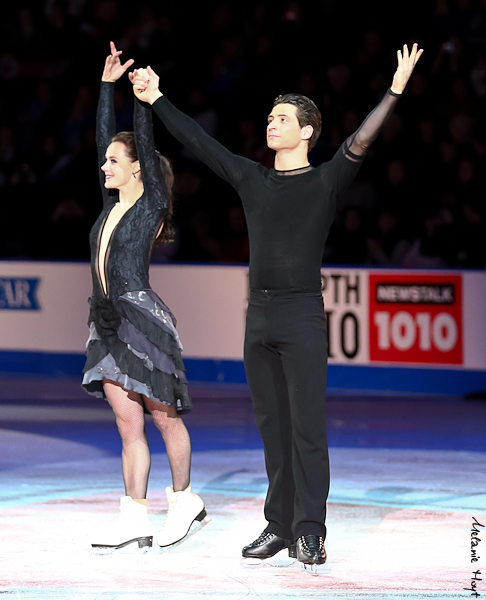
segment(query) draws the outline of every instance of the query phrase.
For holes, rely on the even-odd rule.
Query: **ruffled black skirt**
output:
[[[120,383],[126,390],[132,390],[164,404],[175,407],[179,415],[191,411],[192,404],[188,391],[186,375],[181,353],[182,347],[175,327],[176,323],[174,316],[152,289],[128,292],[114,301],[106,298],[90,297],[90,314],[88,322],[90,333],[86,346],[87,361],[84,368],[82,386],[90,393],[101,398],[105,397],[102,384],[104,378]]]

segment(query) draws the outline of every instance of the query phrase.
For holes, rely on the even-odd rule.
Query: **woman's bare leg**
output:
[[[126,390],[119,384],[110,380],[103,380],[103,387],[109,403],[114,412],[118,429],[122,440],[122,470],[126,495],[136,499],[146,499],[148,480],[151,465],[149,448],[145,430],[144,404],[141,395],[135,392]]]
[[[143,396],[143,399],[146,407],[151,413],[155,424],[162,436],[165,444],[172,476],[174,492],[185,490],[190,485],[191,453],[191,444],[189,434],[183,421],[174,408],[160,403]]]

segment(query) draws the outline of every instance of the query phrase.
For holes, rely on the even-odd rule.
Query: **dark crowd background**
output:
[[[161,91],[232,151],[272,167],[273,157],[265,143],[266,118],[275,96],[292,90],[312,97],[323,113],[323,132],[309,159],[314,164],[330,159],[343,140],[353,132],[390,86],[397,62],[396,51],[402,44],[417,41],[425,51],[395,112],[371,150],[354,184],[339,198],[338,210],[323,259],[324,263],[382,265],[410,267],[486,267],[485,187],[486,137],[486,0],[429,0],[405,3],[328,0],[285,2],[118,2],[113,0],[42,0],[3,4],[0,28],[0,185],[2,204],[0,256],[5,258],[80,259],[89,258],[88,232],[100,209],[95,138],[95,116],[99,83],[110,40],[140,67],[150,64],[161,77]],[[236,193],[172,138],[155,118],[156,146],[172,160],[176,174],[176,242],[156,249],[155,260],[247,262],[248,240],[241,204]],[[132,129],[133,95],[126,76],[116,87],[117,130]]]

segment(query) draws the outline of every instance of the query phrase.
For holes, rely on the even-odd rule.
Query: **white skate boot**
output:
[[[95,534],[91,545],[94,549],[107,551],[121,549],[133,544],[141,550],[145,552],[152,546],[154,533],[153,527],[147,515],[147,506],[134,501],[130,496],[123,496],[120,500],[120,511],[118,522]]]
[[[192,524],[198,520],[200,527],[206,524],[210,520],[207,516],[203,500],[191,491],[190,485],[183,491],[174,492],[172,485],[165,489],[168,501],[168,510],[166,518],[158,537],[158,543],[161,548],[165,548],[183,540],[188,534]]]

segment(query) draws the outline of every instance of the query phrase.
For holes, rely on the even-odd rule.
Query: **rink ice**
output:
[[[273,558],[273,565],[250,567],[240,564],[241,547],[259,535],[265,525],[262,512],[266,481],[261,449],[198,450],[194,452],[192,488],[204,498],[211,522],[173,551],[162,553],[156,544],[146,555],[128,554],[95,555],[90,548],[89,533],[117,517],[119,498],[122,494],[120,459],[111,452],[88,443],[7,428],[0,430],[0,595],[14,599],[111,600],[254,599],[283,600],[287,598],[345,599],[468,598],[472,568],[470,560],[470,535],[473,516],[486,525],[486,456],[483,452],[388,448],[331,448],[332,485],[328,509],[327,561],[317,577],[303,572],[300,566],[284,556]],[[154,453],[149,488],[149,514],[157,530],[161,527],[166,504],[164,488],[170,481],[166,454]],[[483,557],[474,568],[483,568],[484,579],[477,586],[486,596],[486,532],[478,554]],[[83,419],[111,418],[87,412]]]

